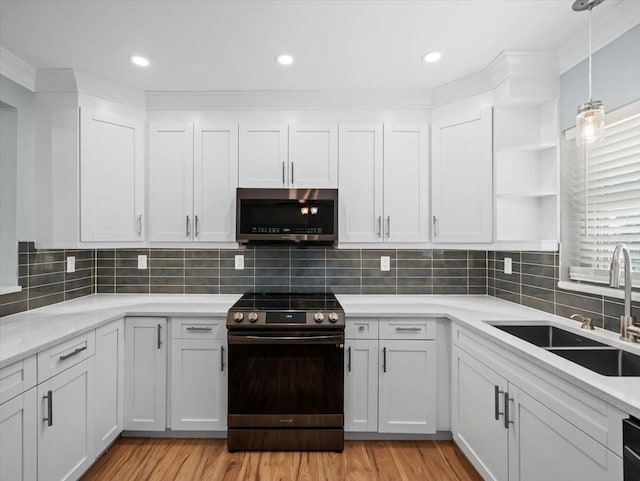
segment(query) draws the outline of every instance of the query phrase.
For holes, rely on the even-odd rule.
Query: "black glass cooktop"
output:
[[[246,293],[231,308],[231,310],[270,311],[336,311],[343,309],[333,293]]]

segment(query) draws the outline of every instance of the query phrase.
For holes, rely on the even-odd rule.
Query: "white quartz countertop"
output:
[[[640,377],[609,377],[598,374],[503,332],[486,322],[523,321],[545,322],[635,353],[640,355],[640,346],[620,341],[618,335],[601,329],[594,331],[580,330],[576,322],[490,296],[456,295],[397,295],[337,295],[348,317],[365,317],[374,318],[414,316],[445,317],[464,325],[480,336],[490,339],[505,348],[628,413],[640,418]],[[223,316],[240,295],[181,295],[159,294],[153,295],[97,294],[6,317],[0,319],[0,367],[6,366],[80,334],[124,316]]]

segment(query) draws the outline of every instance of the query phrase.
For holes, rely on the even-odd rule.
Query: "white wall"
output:
[[[34,93],[5,77],[0,75],[0,101],[10,105],[16,109],[17,113],[17,181],[16,236],[18,240],[29,241],[34,239],[35,215],[35,199],[34,180],[35,176],[34,163]]]
[[[16,186],[17,172],[17,110],[4,102],[0,102],[0,286],[12,286],[16,284],[17,249],[16,236],[16,208],[17,190]]]

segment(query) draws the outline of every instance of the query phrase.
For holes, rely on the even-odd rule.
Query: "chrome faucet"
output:
[[[619,288],[620,284],[620,271],[621,267],[620,260],[620,255],[623,255],[625,274],[625,282],[624,313],[621,317],[620,322],[620,335],[621,339],[637,342],[640,335],[640,327],[636,326],[631,315],[632,281],[632,267],[629,248],[624,244],[621,243],[616,245],[611,262],[610,273],[610,286],[614,288]]]

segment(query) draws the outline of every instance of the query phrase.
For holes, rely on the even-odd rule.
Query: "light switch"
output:
[[[147,255],[138,255],[138,269],[145,270],[147,269]]]
[[[71,273],[75,272],[76,269],[75,264],[75,256],[68,256],[66,262],[66,271],[67,273]]]
[[[507,274],[512,274],[512,258],[506,257],[504,259],[504,273]]]
[[[235,255],[235,270],[244,270],[244,255]]]
[[[383,271],[390,271],[390,256],[381,256],[380,259],[380,270]]]

